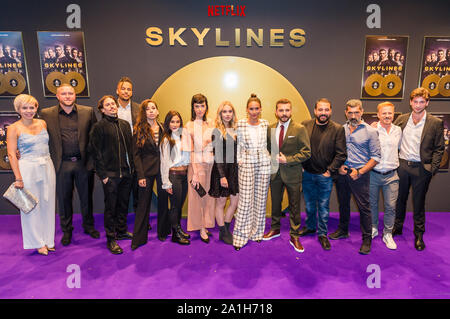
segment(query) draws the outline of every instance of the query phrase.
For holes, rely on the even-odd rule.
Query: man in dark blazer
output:
[[[116,91],[118,104],[118,118],[122,119],[128,122],[133,134],[133,128],[136,123],[139,112],[139,104],[132,101],[133,91],[133,84],[130,78],[125,76],[120,79],[117,85]],[[132,182],[133,205],[135,212],[137,208],[138,196],[138,186],[136,174],[134,174]]]
[[[398,169],[399,180],[399,193],[396,206],[396,217],[393,232],[393,236],[402,234],[402,230],[403,226],[410,187],[412,186],[413,200],[415,248],[420,251],[425,248],[425,244],[423,240],[423,235],[425,231],[425,201],[428,188],[432,178],[438,171],[444,150],[443,121],[425,111],[429,103],[429,93],[427,89],[423,88],[416,88],[410,95],[410,102],[411,112],[406,114],[400,115],[396,120],[394,124],[400,126],[403,132],[399,155],[400,165]]]
[[[267,142],[268,149],[271,154],[271,176],[270,180],[272,209],[272,219],[270,231],[263,236],[263,240],[270,240],[280,236],[281,218],[281,206],[285,188],[287,189],[289,205],[290,229],[290,243],[298,253],[305,251],[299,240],[299,232],[301,223],[300,212],[301,187],[302,175],[302,162],[306,161],[311,155],[309,138],[306,130],[304,126],[291,120],[292,108],[292,103],[287,99],[282,99],[276,102],[276,115],[278,122],[274,123],[268,127]]]
[[[343,126],[331,120],[332,109],[331,102],[325,98],[321,98],[315,104],[314,112],[315,118],[301,122],[306,128],[310,139],[311,151],[311,158],[306,161],[303,165],[304,170],[302,183],[307,217],[305,226],[299,232],[300,236],[304,236],[308,234],[314,234],[318,229],[318,239],[323,249],[330,250],[331,246],[327,237],[328,229],[329,207],[329,202],[333,184],[333,178],[337,178],[339,168],[344,164],[347,157],[346,142],[345,132]]]
[[[60,222],[63,235],[61,242],[65,247],[71,243],[73,228],[72,224],[73,212],[72,201],[75,182],[80,201],[84,232],[94,238],[99,238],[100,234],[94,227],[94,221],[92,207],[93,167],[87,149],[89,142],[89,134],[92,127],[97,121],[93,108],[76,104],[76,96],[74,88],[68,84],[64,84],[57,88],[56,96],[60,104],[41,110],[41,117],[47,124],[49,136],[49,147],[51,156],[57,176],[57,197],[59,205]]]

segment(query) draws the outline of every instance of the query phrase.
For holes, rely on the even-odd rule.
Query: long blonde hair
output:
[[[233,112],[233,116],[230,122],[230,126],[229,128],[236,130],[237,126],[237,121],[235,108],[234,107],[230,101],[224,101],[220,103],[220,104],[217,111],[217,115],[215,121],[215,123],[216,129],[217,127],[226,141],[226,137],[227,133],[225,125],[222,119],[222,118],[221,114],[225,106],[227,106],[227,105],[231,107]]]

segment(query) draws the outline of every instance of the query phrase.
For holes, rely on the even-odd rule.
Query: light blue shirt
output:
[[[379,163],[381,159],[381,155],[380,144],[377,130],[366,123],[363,120],[350,135],[349,123],[344,124],[346,138],[347,152],[347,159],[344,164],[350,168],[360,169],[359,168],[363,167],[371,158]]]

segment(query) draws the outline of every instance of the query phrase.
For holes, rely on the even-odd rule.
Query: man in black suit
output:
[[[92,127],[97,121],[92,107],[75,104],[76,96],[74,88],[68,84],[64,84],[57,88],[56,96],[60,104],[42,110],[41,118],[46,121],[48,129],[50,154],[57,174],[57,195],[59,206],[60,223],[63,233],[61,243],[65,246],[69,245],[71,241],[73,228],[72,224],[73,212],[72,201],[75,182],[80,201],[84,232],[94,238],[99,238],[100,234],[94,227],[94,221],[92,207],[92,187],[93,183],[92,166],[87,149],[89,142],[89,134]]]
[[[415,248],[420,251],[425,248],[425,244],[423,240],[423,235],[425,231],[425,200],[427,191],[432,178],[438,171],[444,150],[443,121],[426,112],[430,98],[428,90],[424,88],[418,88],[413,90],[410,96],[411,113],[400,115],[396,120],[394,124],[400,126],[403,132],[399,155],[400,165],[398,169],[399,180],[399,193],[396,206],[396,217],[393,232],[393,236],[402,234],[402,230],[405,217],[407,201],[410,187],[412,186],[413,198],[413,209],[415,244]]]
[[[327,98],[322,98],[316,101],[314,110],[315,118],[301,122],[306,128],[310,139],[311,151],[311,158],[306,161],[303,165],[304,170],[303,177],[303,191],[305,202],[305,207],[307,216],[306,225],[300,230],[299,235],[303,236],[316,233],[316,228],[318,231],[318,239],[323,249],[330,250],[331,246],[327,237],[328,229],[329,207],[329,202],[333,184],[333,178],[337,178],[339,168],[344,164],[347,157],[346,142],[345,132],[343,126],[331,120],[332,108],[331,103]]]
[[[120,79],[117,85],[116,91],[118,104],[118,118],[122,119],[128,122],[133,134],[133,128],[136,123],[139,112],[139,104],[132,101],[133,91],[133,84],[130,78],[125,76]],[[133,176],[132,185],[133,205],[135,212],[137,208],[138,196],[139,191],[136,174],[135,172]]]

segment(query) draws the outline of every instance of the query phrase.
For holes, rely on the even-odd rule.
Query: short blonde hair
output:
[[[393,104],[390,102],[383,102],[377,105],[377,112],[379,112],[381,108],[385,107],[389,107],[388,106],[393,108],[395,112],[395,108],[394,104]]]
[[[22,106],[32,104],[36,106],[37,109],[39,105],[37,100],[32,96],[27,94],[19,94],[14,100],[14,108],[17,113],[19,113],[19,110]]]

